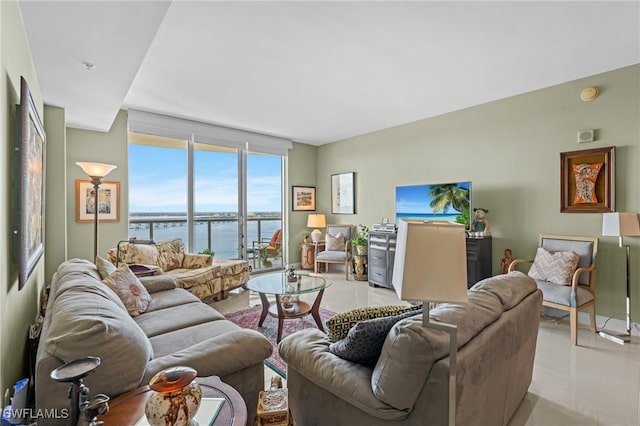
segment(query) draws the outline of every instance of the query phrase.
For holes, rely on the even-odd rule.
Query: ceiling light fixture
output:
[[[83,62],[82,64],[85,69],[90,71],[95,69],[96,67],[93,63],[87,62]]]

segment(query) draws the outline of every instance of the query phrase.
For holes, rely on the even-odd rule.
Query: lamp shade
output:
[[[413,300],[437,302],[467,302],[467,275],[465,230],[464,226],[448,222],[434,222],[406,221],[402,220],[399,225],[397,240],[392,283],[399,298],[403,300]]]
[[[77,165],[82,168],[82,169],[88,176],[93,177],[105,177],[114,169],[118,166],[103,163],[83,162],[76,162],[76,166]]]
[[[633,213],[620,212],[618,213],[607,213],[603,214],[603,220],[602,235],[607,236],[640,236],[640,226],[637,214]]]
[[[325,215],[321,214],[311,214],[309,215],[308,216],[307,227],[318,228],[322,228],[326,227],[326,222]]]

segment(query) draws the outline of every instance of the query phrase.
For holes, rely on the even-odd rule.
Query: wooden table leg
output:
[[[277,338],[276,342],[278,343],[281,341],[283,326],[285,315],[283,310],[281,304],[280,296],[277,294],[275,295],[276,301],[276,307],[278,315],[278,321]]]
[[[269,307],[270,305],[268,300],[265,294],[261,293],[259,293],[261,299],[262,307],[262,311],[258,325],[260,327],[262,326],[265,319],[268,313]]]
[[[311,309],[311,313],[316,323],[316,324],[320,330],[324,331],[324,328],[320,317],[319,310],[324,291],[324,289],[321,289],[318,293],[318,294],[315,300]]]

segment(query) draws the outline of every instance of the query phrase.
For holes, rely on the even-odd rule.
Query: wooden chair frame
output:
[[[543,242],[548,239],[557,240],[591,242],[593,246],[591,264],[589,267],[583,267],[577,268],[573,275],[571,285],[574,292],[576,292],[578,287],[585,289],[593,294],[593,299],[580,305],[573,307],[569,305],[560,304],[545,300],[543,295],[543,306],[569,312],[570,320],[571,343],[577,346],[578,311],[589,309],[590,329],[594,334],[596,332],[595,311],[595,273],[596,267],[595,262],[598,249],[598,238],[554,235],[539,235],[539,240],[538,247],[543,247]],[[527,263],[533,263],[533,259],[514,259],[509,266],[508,272],[515,270],[518,264]],[[579,284],[580,275],[584,273],[590,273],[588,285]]]
[[[345,265],[345,277],[348,282],[349,278],[349,271],[351,268],[352,257],[350,256],[351,252],[351,239],[353,238],[354,226],[349,224],[327,224],[327,231],[332,227],[350,227],[350,237],[345,243],[345,260],[328,260],[324,259],[318,260],[317,257],[319,251],[318,242],[315,247],[314,272],[318,274],[318,263],[325,263],[325,269],[328,273],[328,263],[339,263]],[[325,242],[325,251],[326,249],[326,240]]]

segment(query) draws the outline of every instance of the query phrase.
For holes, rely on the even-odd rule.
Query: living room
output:
[[[640,174],[637,166],[640,162],[640,66],[637,61],[626,66],[548,86],[532,91],[321,145],[294,142],[287,156],[287,185],[305,185],[317,187],[317,212],[327,214],[328,223],[371,224],[395,215],[395,186],[468,180],[473,182],[473,206],[489,208],[493,239],[493,271],[497,274],[504,249],[511,248],[515,257],[531,257],[541,233],[600,237],[597,276],[597,305],[598,327],[607,317],[624,318],[625,306],[625,256],[615,237],[602,237],[602,213],[573,214],[560,212],[560,153],[585,149],[615,146],[615,211],[640,212]],[[47,132],[46,252],[24,289],[18,290],[16,268],[11,258],[13,201],[12,180],[7,171],[0,180],[5,207],[2,211],[5,230],[2,234],[6,254],[0,261],[3,278],[0,291],[1,335],[2,340],[0,381],[4,390],[26,374],[25,335],[38,310],[39,294],[61,262],[76,257],[90,259],[93,241],[92,227],[75,222],[74,181],[85,177],[75,163],[89,159],[119,165],[109,178],[121,182],[121,212],[128,212],[128,160],[127,111],[119,111],[108,133],[67,127],[64,106],[45,105],[38,81],[46,77],[37,74],[17,2],[7,1],[0,6],[3,80],[0,129],[6,146],[11,147],[15,137],[14,106],[19,103],[20,75],[28,80]],[[355,172],[356,213],[352,215],[331,215],[331,174]],[[300,263],[299,243],[309,231],[306,212],[292,212],[288,204],[287,263]],[[128,237],[126,219],[116,223],[101,224],[100,252],[104,253],[119,240]],[[631,260],[632,295],[640,294],[640,263]],[[577,131],[584,129],[597,129],[595,142],[577,145]],[[597,86],[602,94],[588,103],[580,99],[581,90]],[[13,163],[11,149],[0,152],[0,167],[9,171]],[[633,254],[640,250],[638,238],[627,238]],[[640,312],[640,299],[634,295],[631,301],[631,312]]]

